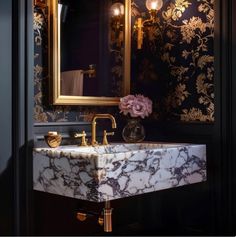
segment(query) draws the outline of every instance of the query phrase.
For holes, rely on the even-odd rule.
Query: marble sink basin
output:
[[[206,179],[206,145],[171,143],[159,143],[150,142],[137,144],[117,143],[106,146],[90,147],[68,146],[63,146],[56,148],[34,148],[34,189],[40,191],[81,199],[96,202],[100,202],[122,198],[141,194],[205,181]]]

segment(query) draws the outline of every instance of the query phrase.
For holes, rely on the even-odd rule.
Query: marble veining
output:
[[[116,144],[105,146],[91,147],[66,146],[55,148],[34,148],[34,189],[40,191],[91,201],[96,202],[100,202],[122,198],[165,189],[206,181],[206,145],[167,143],[147,143],[127,144]]]

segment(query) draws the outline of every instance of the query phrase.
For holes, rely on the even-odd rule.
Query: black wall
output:
[[[215,183],[213,187],[215,192],[214,194],[217,198],[217,203],[215,207],[217,211],[217,221],[216,228],[219,234],[231,234],[235,235],[236,230],[235,201],[235,181],[236,177],[235,172],[235,154],[234,150],[236,141],[235,138],[236,132],[235,128],[236,124],[235,115],[236,102],[235,93],[236,88],[235,79],[235,41],[236,34],[234,25],[236,14],[236,8],[235,1],[229,0],[227,1],[223,1],[216,4],[216,10],[218,14],[216,21],[217,26],[215,34],[216,62],[215,61],[216,74],[215,78],[216,106],[216,122],[214,128],[214,145],[213,149],[216,168]]]
[[[230,31],[232,31],[232,50],[231,59],[232,65],[231,69],[235,67],[236,63],[236,56],[235,58],[236,52],[236,30],[235,26],[232,22],[236,22],[236,2],[234,1],[233,1],[231,9],[232,17],[230,27],[231,27]],[[230,188],[232,189],[232,200],[236,200],[236,176],[234,170],[235,166],[236,168],[236,163],[235,154],[232,159],[233,159],[231,166],[231,169],[234,176],[232,178],[232,183]],[[235,235],[236,230],[235,225],[236,227],[236,202],[234,201],[232,205],[232,221],[231,225],[234,226],[234,227],[233,231]],[[233,100],[232,113],[232,121],[234,121],[236,121],[236,112],[235,108],[236,98],[236,93],[235,93],[231,93],[233,94],[232,102]],[[233,147],[236,147],[236,126],[235,122],[233,124],[232,131]],[[235,92],[236,88],[236,80],[235,82],[236,75],[236,71],[234,68],[232,71],[232,76],[231,76],[233,84],[232,89],[233,92]]]

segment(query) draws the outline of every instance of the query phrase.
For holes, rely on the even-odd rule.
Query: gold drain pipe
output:
[[[113,209],[111,207],[110,201],[106,201],[105,203],[105,207],[104,207],[102,212],[100,216],[98,217],[98,221],[99,225],[104,226],[104,232],[112,232],[112,211]],[[87,220],[88,217],[92,216],[96,216],[96,213],[91,213],[77,212],[77,216],[76,217],[79,221],[83,222],[83,221]]]
[[[104,221],[104,232],[112,232],[112,208],[110,206],[110,201],[106,201],[105,204],[105,208],[103,209]]]

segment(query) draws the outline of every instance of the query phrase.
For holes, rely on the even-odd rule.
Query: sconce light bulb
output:
[[[151,5],[151,9],[156,10],[157,8],[157,3],[156,2],[152,2]]]
[[[114,16],[119,16],[120,14],[120,10],[117,8],[115,8],[114,11]]]
[[[163,0],[146,0],[146,6],[149,11],[153,10],[157,10],[157,11],[161,9],[163,5]]]
[[[119,16],[124,15],[124,5],[121,3],[114,3],[111,7],[111,15],[114,16]]]

